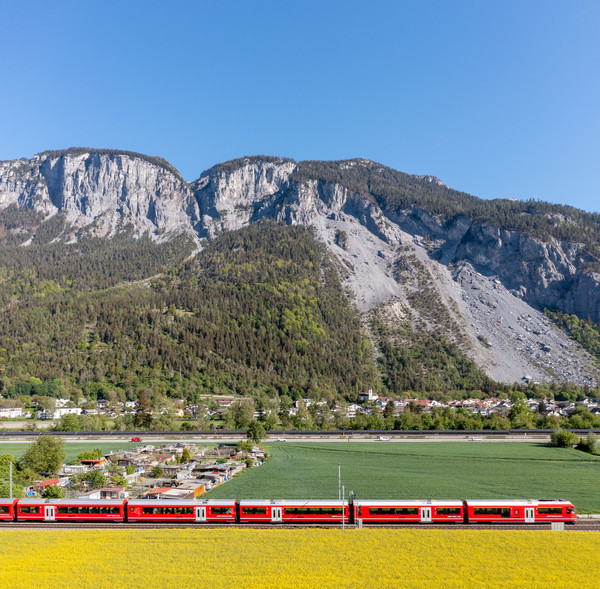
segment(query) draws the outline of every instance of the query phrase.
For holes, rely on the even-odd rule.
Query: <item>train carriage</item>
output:
[[[244,523],[260,522],[283,523],[328,522],[336,522],[349,521],[349,506],[347,502],[332,500],[240,500],[239,505],[239,522]]]
[[[355,500],[353,504],[353,511],[354,521],[361,520],[365,523],[372,522],[387,523],[462,523],[464,519],[464,509],[462,501],[454,500]]]
[[[124,521],[124,517],[126,500],[93,500],[71,499],[20,499],[17,505],[17,521],[46,521],[50,522],[71,521],[109,521],[120,522]]]
[[[0,521],[15,521],[16,506],[19,499],[0,498]]]
[[[130,500],[127,506],[127,522],[149,521],[168,522],[183,521],[204,523],[227,522],[234,523],[236,519],[236,500],[214,500],[206,499],[202,500]]]
[[[577,516],[575,508],[572,503],[564,500],[464,500],[464,506],[467,523],[548,523],[554,521],[575,523]]]

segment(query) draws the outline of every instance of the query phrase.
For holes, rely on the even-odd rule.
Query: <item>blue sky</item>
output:
[[[537,198],[599,212],[600,114],[600,1],[495,1],[345,2],[177,1],[3,2],[0,44],[0,159],[28,157],[39,151],[73,146],[112,147],[165,157],[190,181],[213,164],[244,155],[269,154],[304,159],[368,158],[409,173],[438,175],[449,186],[483,197]]]

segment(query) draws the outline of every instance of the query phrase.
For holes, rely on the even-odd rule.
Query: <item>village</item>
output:
[[[144,444],[132,449],[122,450],[91,458],[94,451],[84,452],[74,461],[61,467],[56,477],[38,481],[24,489],[24,497],[63,497],[89,500],[104,499],[128,499],[193,500],[216,487],[227,482],[247,468],[261,465],[267,457],[263,449],[250,443],[241,442],[236,446],[200,447],[194,444],[178,443],[156,445]]]
[[[515,403],[509,398],[432,399],[379,396],[371,390],[359,394],[355,404],[302,398],[287,403],[274,398],[261,403],[253,399],[230,396],[211,396],[199,403],[187,404],[182,400],[171,399],[149,412],[155,417],[152,430],[195,430],[246,429],[236,416],[231,417],[236,407],[244,406],[247,420],[257,419],[265,422],[265,429],[303,429],[303,418],[309,418],[310,429],[350,429],[357,417],[382,415],[398,418],[407,412],[429,414],[442,409],[460,410],[468,414],[484,417],[509,415]],[[27,408],[22,402],[0,397],[0,430],[55,429],[59,431],[77,431],[110,430],[114,420],[133,418],[138,409],[134,401],[80,400],[45,398],[30,402]],[[551,398],[524,398],[522,402],[529,412],[545,418],[565,418],[577,410],[586,409],[591,415],[600,416],[600,402],[592,398],[585,398],[580,401],[558,401]],[[90,427],[93,423],[102,427]]]

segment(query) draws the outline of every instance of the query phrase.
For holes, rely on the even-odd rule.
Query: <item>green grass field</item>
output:
[[[121,450],[127,450],[144,445],[144,443],[138,443],[122,441],[123,442],[104,442],[99,441],[95,442],[65,442],[66,460],[68,462],[75,459],[77,455],[86,450],[92,450],[96,448],[101,448],[104,453]],[[11,454],[18,459],[25,453],[30,444],[29,442],[10,442],[6,443],[0,443],[0,454]]]
[[[541,443],[471,443],[467,442],[369,443],[292,443],[266,444],[273,457],[263,465],[243,473],[230,482],[208,493],[208,498],[338,498],[338,462],[342,470],[342,480],[347,492],[353,490],[358,498],[561,498],[571,500],[580,511],[600,513],[600,458],[571,450],[554,448]]]

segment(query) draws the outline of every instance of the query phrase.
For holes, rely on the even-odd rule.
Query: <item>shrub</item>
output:
[[[560,430],[555,430],[551,436],[551,442],[554,446],[558,447],[571,448],[578,443],[579,439],[576,434],[566,430],[558,429]]]

